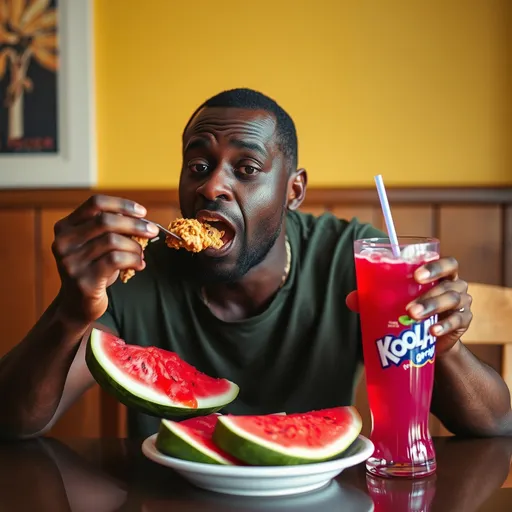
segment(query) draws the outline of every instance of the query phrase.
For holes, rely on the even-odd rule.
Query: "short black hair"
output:
[[[197,108],[190,118],[185,127],[183,134],[185,133],[192,120],[201,109],[207,107],[226,107],[257,110],[263,110],[273,115],[276,119],[277,127],[278,144],[285,158],[289,161],[290,171],[294,170],[297,166],[298,160],[298,146],[297,135],[295,125],[291,117],[276,101],[262,93],[248,88],[236,88],[221,92],[207,100]]]

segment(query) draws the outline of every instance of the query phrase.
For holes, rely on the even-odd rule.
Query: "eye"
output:
[[[208,164],[202,163],[190,163],[188,167],[192,172],[197,173],[204,173],[208,172],[209,168]]]
[[[242,175],[249,176],[253,176],[259,173],[259,169],[256,168],[256,167],[245,165],[239,167],[239,171]]]

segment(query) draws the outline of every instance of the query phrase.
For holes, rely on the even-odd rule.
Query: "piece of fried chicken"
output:
[[[171,248],[176,249],[183,248],[192,252],[199,252],[209,247],[213,247],[218,249],[223,246],[222,238],[225,234],[224,231],[220,231],[207,223],[203,223],[195,219],[188,219],[180,218],[171,222],[167,229],[181,237],[181,241],[169,235],[166,236],[166,245]],[[135,269],[128,269],[120,271],[120,279],[124,284],[135,275]],[[133,237],[131,238],[140,244],[143,250],[147,247],[149,239],[141,237]]]
[[[199,252],[209,247],[220,249],[223,245],[222,238],[226,232],[220,231],[206,222],[203,223],[196,219],[188,219],[180,218],[175,220],[168,226],[168,230],[179,236],[181,241],[169,235],[166,236],[166,243],[168,247],[176,249],[183,248],[192,252]]]
[[[136,271],[133,269],[126,269],[120,271],[120,278],[123,283],[125,283],[134,276]],[[146,247],[149,241],[147,238],[134,236],[131,238],[141,245],[143,252]]]

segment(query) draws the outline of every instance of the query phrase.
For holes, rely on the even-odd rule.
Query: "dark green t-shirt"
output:
[[[108,289],[109,308],[99,321],[118,332],[127,343],[143,346],[153,345],[175,352],[185,360],[210,376],[227,378],[240,386],[239,396],[223,411],[238,414],[260,414],[284,411],[290,413],[351,404],[361,367],[362,355],[358,314],[351,313],[344,302],[347,294],[356,288],[353,254],[354,239],[384,235],[370,225],[341,220],[329,213],[316,217],[305,213],[288,212],[286,230],[291,247],[291,269],[287,280],[264,313],[241,321],[225,322],[215,317],[201,299],[198,287],[184,280],[177,263],[177,252],[167,247],[163,240],[149,244],[145,252],[146,268],[125,284],[118,280]],[[147,436],[157,431],[159,420],[130,410],[128,414],[128,431],[131,436]]]

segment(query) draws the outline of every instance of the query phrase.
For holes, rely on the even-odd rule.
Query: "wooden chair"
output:
[[[501,374],[512,393],[512,288],[470,282],[468,291],[473,298],[472,308],[473,316],[472,324],[462,339],[465,345],[477,344],[482,345],[500,345],[502,350]]]

